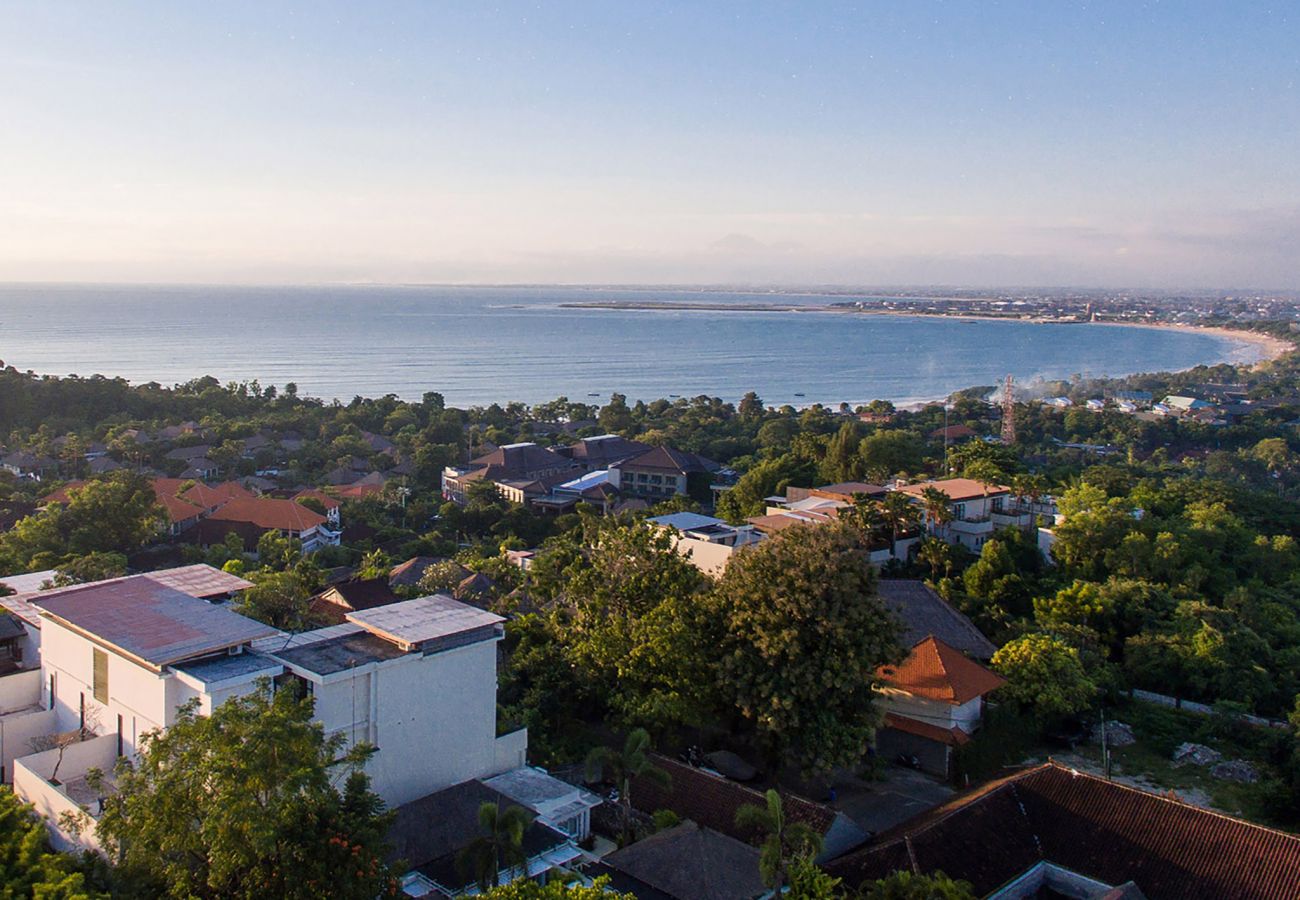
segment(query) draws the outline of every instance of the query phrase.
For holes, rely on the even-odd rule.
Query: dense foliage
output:
[[[187,898],[312,898],[324,896],[370,900],[395,890],[385,862],[387,817],[361,768],[369,748],[358,746],[343,754],[343,736],[326,737],[312,717],[311,699],[298,699],[293,691],[267,688],[223,703],[208,716],[200,716],[193,705],[185,706],[169,730],[144,735],[138,761],[120,760],[116,775],[117,792],[110,795],[96,829],[115,864],[119,892],[128,896]],[[346,774],[342,791],[334,785],[339,768]]]

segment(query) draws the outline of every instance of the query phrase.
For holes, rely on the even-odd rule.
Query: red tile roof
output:
[[[970,736],[959,728],[955,727],[946,729],[936,725],[909,718],[903,715],[888,712],[885,717],[885,726],[891,728],[951,746],[962,746],[971,740]]]
[[[253,499],[257,496],[237,482],[232,481],[210,486],[199,482],[180,496],[184,499],[209,510],[214,509],[232,500],[247,499]]]
[[[327,522],[325,517],[292,500],[249,497],[230,500],[219,507],[208,517],[211,522],[238,522],[251,524],[259,528],[299,532],[319,526]]]
[[[931,635],[915,645],[905,660],[897,666],[884,666],[877,670],[877,676],[893,687],[923,698],[959,705],[991,692],[1005,683],[1005,679],[961,654],[958,650]]]
[[[985,484],[976,480],[963,478],[928,481],[899,487],[899,491],[918,498],[926,488],[934,488],[947,496],[950,501],[960,501],[1009,493],[1009,487],[993,484]]]
[[[318,489],[312,488],[308,488],[299,491],[290,498],[295,501],[306,498],[311,498],[320,502],[326,510],[337,508],[341,505],[341,501]]]
[[[663,446],[659,446],[617,464],[620,469],[639,469],[681,474],[687,474],[695,472],[713,472],[720,468],[718,464],[700,455]]]
[[[1295,900],[1300,894],[1300,837],[1257,825],[1050,763],[998,780],[882,834],[877,843],[832,862],[826,867],[853,887],[903,868],[920,873],[941,870],[951,877],[971,882],[977,895],[983,896],[1044,861],[1116,886],[1132,881],[1151,900],[1209,897],[1231,900]]]
[[[748,840],[754,837],[752,833],[737,826],[735,820],[737,810],[747,804],[766,805],[763,793],[738,783],[654,753],[653,763],[668,773],[671,780],[667,789],[646,778],[633,779],[631,795],[633,806],[647,813],[666,808],[701,825],[741,840]],[[802,823],[824,836],[835,822],[837,814],[834,809],[794,795],[782,793],[784,809],[789,821]]]

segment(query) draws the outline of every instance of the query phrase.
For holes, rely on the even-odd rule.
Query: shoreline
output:
[[[820,313],[924,319],[951,319],[961,321],[977,321],[1140,328],[1178,331],[1191,334],[1205,334],[1236,342],[1255,351],[1253,359],[1239,363],[1228,363],[1256,365],[1275,360],[1297,349],[1300,345],[1272,335],[1246,329],[1237,329],[1216,325],[1199,325],[1191,323],[1104,321],[1005,316],[976,313],[938,313],[889,309],[870,309],[829,305],[807,305],[772,303],[727,304],[715,303],[638,302],[616,301],[592,301],[557,304],[561,308],[614,311],[774,313]],[[1219,363],[1199,363],[1206,366]]]

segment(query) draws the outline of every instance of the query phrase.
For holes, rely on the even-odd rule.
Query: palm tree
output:
[[[951,570],[953,562],[949,545],[945,542],[936,538],[927,538],[921,543],[917,557],[918,561],[929,566],[932,573],[932,580],[937,584],[941,569],[945,574]]]
[[[891,534],[891,557],[897,558],[897,543],[899,534],[916,525],[919,520],[918,511],[910,496],[900,491],[891,491],[884,496],[879,503],[881,515]]]
[[[645,778],[666,789],[672,782],[667,772],[653,763],[650,757],[651,745],[650,736],[644,728],[638,728],[629,733],[621,752],[607,746],[598,746],[589,753],[586,762],[587,781],[610,780],[616,785],[618,792],[618,802],[621,812],[621,834],[620,845],[626,845],[630,839],[631,811],[631,783],[634,778]]]
[[[746,804],[738,809],[735,818],[737,827],[752,830],[766,835],[761,846],[759,863],[760,875],[765,885],[773,891],[774,896],[779,896],[786,884],[788,863],[795,856],[815,857],[822,849],[822,837],[806,824],[786,821],[781,795],[774,789],[766,791],[766,805]]]
[[[923,509],[930,524],[932,532],[945,532],[947,525],[954,519],[948,495],[938,489],[928,485],[922,491],[920,497]]]
[[[886,527],[881,511],[879,502],[874,498],[864,495],[859,495],[855,500],[853,506],[843,511],[845,517],[860,533],[865,544],[872,545],[880,536],[882,532]]]
[[[502,809],[495,802],[485,802],[479,807],[478,818],[483,833],[464,849],[457,860],[462,873],[471,872],[481,889],[498,886],[501,869],[511,870],[526,864],[527,857],[522,847],[524,834],[534,817],[532,813],[517,804]]]

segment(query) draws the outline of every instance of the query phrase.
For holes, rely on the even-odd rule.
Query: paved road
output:
[[[891,765],[884,772],[884,781],[867,781],[855,778],[836,779],[837,798],[833,805],[866,830],[875,833],[881,832],[947,801],[955,793],[952,788],[923,773],[907,768]]]

